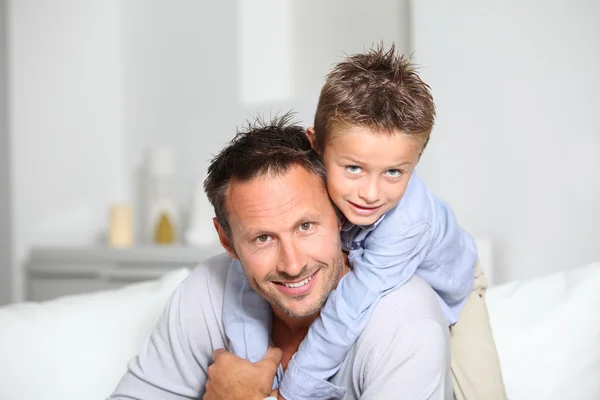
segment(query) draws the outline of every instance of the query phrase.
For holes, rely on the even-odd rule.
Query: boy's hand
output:
[[[261,400],[272,395],[272,385],[277,369],[282,357],[282,353],[280,349],[270,346],[267,353],[263,359],[254,364],[223,349],[216,349],[212,355],[214,362],[208,369],[208,379],[203,400]]]

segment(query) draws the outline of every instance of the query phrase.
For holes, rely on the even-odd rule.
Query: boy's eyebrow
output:
[[[340,159],[348,161],[353,163],[360,164],[364,164],[364,162],[357,160],[359,159],[354,159],[353,157],[349,156],[341,156]],[[402,166],[411,164],[411,162],[409,161],[399,161],[399,162],[389,167],[400,167]]]
[[[400,163],[393,165],[396,167],[400,167],[402,166],[411,164],[411,162],[409,161],[401,161],[403,162],[398,162]]]
[[[344,160],[356,163],[356,164],[360,164],[361,162],[348,156],[340,156],[340,159],[343,160]]]

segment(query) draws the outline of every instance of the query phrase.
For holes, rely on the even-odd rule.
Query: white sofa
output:
[[[600,262],[524,282],[513,282],[490,288],[488,292],[488,308],[509,398],[513,400],[524,399],[539,400],[600,400],[600,309]]]
[[[120,290],[66,297],[44,303],[11,305],[0,309],[0,400],[82,400],[103,399],[110,393],[125,370],[127,360],[136,354],[140,343],[153,326],[170,294],[187,275],[187,269],[169,273],[157,281],[135,284]],[[600,304],[600,262],[566,272],[526,282],[515,282],[491,288],[488,293],[488,305],[510,399],[600,399],[600,313],[596,309]]]

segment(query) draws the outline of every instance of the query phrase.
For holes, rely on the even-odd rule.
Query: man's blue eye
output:
[[[387,171],[386,170],[386,174],[391,177],[397,177],[401,175],[403,173],[400,170],[396,169],[391,169]]]

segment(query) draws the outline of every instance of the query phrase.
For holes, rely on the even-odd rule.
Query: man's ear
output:
[[[225,250],[231,257],[235,259],[239,259],[235,252],[235,251],[226,233],[219,223],[217,218],[213,218],[213,224],[218,234],[220,243]]]
[[[321,152],[317,145],[316,137],[316,133],[315,132],[314,127],[308,127],[306,130],[306,136],[310,142],[313,149],[321,156]]]

